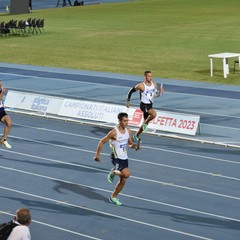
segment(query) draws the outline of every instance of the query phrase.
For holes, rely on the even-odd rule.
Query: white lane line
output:
[[[162,148],[158,148],[145,145],[141,145],[143,146],[143,148],[154,150],[157,151],[161,151],[171,153],[184,155],[193,157],[200,158],[217,161],[223,162],[236,164],[240,165],[240,162],[228,160],[223,159],[219,158],[211,157],[200,155],[195,154],[187,153],[171,150],[167,150]],[[18,139],[31,142],[37,143],[54,146],[62,148],[65,148],[73,150],[87,152],[91,153],[95,153],[95,151],[88,150],[79,148],[73,147],[57,144],[50,143],[42,141],[25,138],[15,136],[11,136],[11,138]],[[103,153],[103,155],[105,155],[109,156],[109,153]],[[82,137],[89,138],[85,136],[84,136]],[[150,163],[146,161],[144,161],[147,163]],[[152,164],[154,164],[153,162]]]
[[[145,145],[143,145],[144,148],[158,151],[162,151],[171,153],[184,155],[193,157],[206,159],[223,162],[229,163],[236,164],[240,165],[240,162],[229,160],[219,158],[211,157],[200,155],[193,154],[187,153],[171,150],[161,148],[157,148]],[[101,139],[99,138],[94,137],[78,134],[61,131],[44,128],[35,127],[23,125],[17,124],[14,125],[38,130],[53,132],[66,135],[75,136],[83,138],[91,139],[99,141]],[[10,137],[18,139],[24,139],[16,136],[15,136],[10,136]],[[30,139],[25,139],[26,141],[30,141]],[[47,144],[46,142],[43,143]],[[34,141],[36,140],[31,140]]]
[[[45,80],[60,81],[69,83],[72,82],[80,84],[88,83],[86,84],[91,85],[99,85],[104,86],[111,87],[113,88],[117,86],[115,85],[110,85],[106,83],[99,83],[87,81],[81,80],[82,81],[66,78],[67,79],[58,78],[54,78],[43,76],[37,77],[39,76],[25,75],[18,74],[6,73],[1,73],[0,71],[0,74],[7,75],[15,76],[24,78],[20,80],[28,79],[32,79],[32,78],[36,79]],[[22,91],[22,88],[13,88],[12,86],[12,89]],[[123,88],[128,88],[130,87],[124,86],[120,86]],[[37,92],[43,92],[43,94],[46,94],[46,92],[40,91]],[[105,78],[110,78],[111,80],[111,77],[104,77]],[[31,91],[35,91],[30,89],[29,89]],[[70,75],[74,75],[76,74],[72,74]],[[104,78],[103,77],[99,77],[102,78]],[[9,89],[11,89],[10,87]]]
[[[37,130],[43,131],[56,133],[66,135],[79,137],[84,138],[96,140],[98,140],[99,142],[100,138],[88,136],[74,133],[67,132],[56,130],[45,128],[40,127],[36,127],[24,125],[18,124],[13,124],[16,126],[28,128],[32,129]],[[232,128],[228,127],[224,127],[227,128],[233,129],[235,130],[239,130],[240,132],[240,129]],[[229,143],[240,143],[240,142],[226,142]],[[203,124],[201,125],[205,125],[214,126],[209,124]],[[215,127],[223,128],[220,126],[215,126],[214,124]]]
[[[120,219],[138,224],[144,225],[150,227],[168,231],[171,232],[177,233],[183,235],[193,237],[199,239],[210,240],[214,240],[212,239],[201,236],[185,232],[169,228],[163,227],[158,225],[145,222],[137,220],[130,218],[125,217],[118,215],[113,214],[93,209],[85,207],[70,203],[64,203],[65,206],[69,206],[77,208],[82,209],[103,215],[104,215],[117,218]],[[1,186],[0,187],[1,189],[17,193],[45,200],[57,203],[59,202],[58,200],[42,196],[21,191],[14,189]]]
[[[222,114],[218,113],[214,113],[206,111],[207,112],[201,111],[197,111],[198,116],[199,115],[203,115],[204,114],[210,116],[224,117],[231,118],[238,118],[236,119],[240,118],[240,116],[230,115]],[[176,112],[182,112],[189,113],[194,114],[192,113],[196,114],[197,113],[193,111],[195,110],[182,109],[176,108],[171,108],[171,111]],[[234,101],[234,104],[236,101],[240,101],[240,99],[238,99],[224,98],[220,97],[220,99],[228,100],[230,101]],[[163,107],[160,109],[164,110],[165,108]],[[166,111],[169,111],[169,108],[167,108]],[[203,97],[205,96],[201,95],[199,96],[203,96]],[[204,97],[208,97],[210,96],[206,96]],[[219,125],[215,125],[213,126],[217,126]],[[182,94],[180,95],[185,95],[183,94]],[[216,98],[218,98],[217,96]],[[202,122],[201,124],[203,124]]]
[[[121,76],[116,76],[116,74],[95,72],[89,71],[74,70],[70,69],[71,72],[67,71],[64,69],[57,70],[55,71],[51,71],[43,69],[34,69],[22,68],[7,66],[8,68],[19,69],[29,71],[34,71],[46,73],[59,74],[59,73],[69,75],[81,76],[94,77],[104,78],[115,79],[119,79],[127,81],[134,81],[138,82],[138,80],[130,79],[126,76],[127,77]],[[0,74],[14,76],[29,77],[34,78],[38,78],[43,79],[41,78],[51,79],[55,79],[57,78],[47,78],[43,76],[38,76],[26,74],[27,75],[22,74],[10,73],[0,72]],[[67,79],[57,79],[59,80],[69,81],[69,79],[65,78]],[[4,67],[5,66],[0,66],[0,67]],[[125,86],[120,86],[123,87]]]
[[[145,163],[150,165],[154,165],[168,168],[180,170],[190,172],[206,175],[211,176],[216,176],[218,177],[227,179],[232,180],[240,181],[240,178],[233,177],[229,176],[223,175],[220,173],[215,172],[217,173],[206,172],[197,170],[190,169],[179,167],[174,166],[170,165],[157,163],[147,162],[143,160],[136,159],[130,158],[132,162],[133,161],[140,162],[144,164]]]
[[[172,150],[162,149],[164,148],[159,148],[148,146],[144,146],[144,148],[145,148],[157,151],[161,151],[170,153],[179,154],[192,157],[205,159],[209,160],[213,160],[216,161],[229,163],[234,164],[240,165],[240,162],[229,160],[218,158],[206,156],[194,154],[182,152]]]
[[[219,193],[193,188],[179,185],[167,182],[166,182],[155,180],[144,178],[132,175],[131,178],[132,178],[148,182],[155,183],[163,185],[167,185],[173,187],[187,190],[192,191],[208,194],[221,197],[237,200],[240,200],[240,198],[235,196],[227,195]],[[109,172],[98,168],[85,166],[85,165],[70,163],[65,162],[60,160],[56,160],[48,158],[36,156],[37,155],[33,155],[17,152],[16,152],[9,150],[1,150],[7,152],[14,154],[25,156],[32,158],[35,158],[47,161],[54,162],[55,162],[72,166],[74,166],[89,169],[101,172]],[[4,166],[0,166],[0,168],[5,168]],[[212,175],[215,177],[219,177],[218,175],[216,176]]]
[[[42,80],[43,79],[57,81],[78,82],[79,84],[79,81],[77,80],[66,78],[66,79],[51,77],[41,76],[18,74],[10,73],[6,73],[0,72],[0,74],[5,75],[21,77],[26,78],[33,78]],[[238,101],[240,99],[233,98],[229,98],[218,96],[212,96],[200,94],[187,93],[173,92],[166,91],[166,93],[174,95],[178,95],[195,96],[208,98],[219,99],[234,101]],[[96,83],[88,81],[80,81],[80,83],[95,84],[97,84],[109,87],[109,84],[104,83]],[[119,79],[128,81],[130,80],[129,79],[125,79],[120,77],[100,76],[98,76],[96,77],[114,79]],[[62,74],[77,75],[82,76],[84,75],[82,74],[68,73],[64,73]],[[119,86],[118,87],[124,88],[128,88],[130,87],[124,86]],[[203,89],[201,88],[203,87],[190,87],[194,89],[199,88]],[[174,84],[168,84],[171,85],[178,86],[180,85]],[[115,85],[110,85],[110,87],[115,87],[117,86]],[[221,91],[221,89],[212,89],[215,90]],[[52,73],[54,72],[42,71],[45,72]],[[86,74],[84,76],[92,76]],[[32,70],[35,71],[39,71],[37,70]],[[130,81],[134,81],[135,80],[131,80]],[[229,90],[227,91],[231,91],[233,90]],[[189,85],[188,88],[190,88]],[[233,91],[236,92],[238,91]]]
[[[201,174],[212,176],[216,176],[222,178],[233,180],[240,181],[240,178],[230,176],[222,175],[223,174],[217,172],[215,173],[210,172],[212,173],[196,170],[179,167],[174,166],[165,164],[155,163],[150,162],[132,158],[128,158],[132,161],[139,162],[146,164],[160,166],[168,168],[176,169],[178,170],[192,172],[196,173]],[[24,140],[26,141],[38,143],[63,148],[90,153],[96,154],[95,153],[95,151],[88,150],[74,147],[65,146],[63,145],[50,143],[42,141],[29,139],[25,138],[15,137],[11,137],[14,138]],[[160,148],[146,147],[145,148],[153,149],[158,151],[159,149]],[[104,155],[109,156],[109,154],[103,153],[101,154]],[[161,151],[165,151],[164,149]],[[190,154],[191,156],[194,154]],[[178,154],[180,154],[179,151]],[[239,165],[240,163],[240,162],[238,163]],[[6,149],[5,151],[7,151]],[[188,153],[187,155],[189,155]],[[197,154],[196,156],[198,156]]]
[[[240,222],[240,219],[236,219],[211,213],[197,210],[176,205],[166,203],[159,201],[149,199],[141,197],[131,195],[127,194],[121,193],[121,195],[126,197],[135,199],[143,201],[148,202],[155,204],[166,206],[172,208],[180,209],[186,211],[197,213],[203,215],[205,215],[219,218],[224,219],[231,220],[235,221]],[[6,170],[18,172],[23,173],[28,175],[42,178],[60,182],[74,185],[99,191],[104,192],[110,193],[113,191],[101,188],[95,187],[88,185],[77,183],[56,178],[43,175],[29,172],[12,168],[4,167],[0,167],[1,168]],[[59,201],[59,203],[61,202],[62,204],[62,201]]]
[[[29,128],[31,129],[45,131],[50,132],[57,133],[65,135],[80,137],[84,138],[91,139],[99,141],[100,139],[100,138],[88,136],[75,133],[66,132],[57,130],[50,129],[43,127],[45,128],[41,127],[37,127],[25,125],[18,124],[14,124],[14,126],[24,127],[25,128]]]

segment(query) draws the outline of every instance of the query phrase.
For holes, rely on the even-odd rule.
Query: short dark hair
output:
[[[152,72],[148,70],[144,72],[144,76],[145,76],[150,73]]]
[[[118,115],[118,120],[120,120],[121,121],[125,116],[127,119],[128,115],[128,114],[124,112],[120,112]]]
[[[29,209],[25,208],[21,208],[17,210],[16,215],[16,219],[19,223],[23,225],[27,225],[30,224],[31,220],[31,214]]]

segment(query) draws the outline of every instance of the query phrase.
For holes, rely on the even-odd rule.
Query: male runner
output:
[[[156,112],[153,108],[153,99],[155,96],[158,97],[162,94],[164,90],[162,86],[158,91],[158,88],[157,83],[152,81],[152,75],[151,71],[145,71],[144,74],[144,81],[138,84],[134,87],[130,89],[128,93],[126,105],[128,109],[130,105],[130,101],[132,93],[137,91],[138,89],[140,92],[140,101],[141,99],[140,105],[140,109],[141,109],[143,113],[144,121],[143,125],[139,128],[137,132],[133,137],[134,141],[139,142],[140,140],[139,135],[144,131],[145,131],[150,121],[154,119],[156,116]]]
[[[133,143],[132,138],[131,129],[127,128],[128,124],[128,114],[122,112],[118,114],[118,125],[113,129],[104,137],[99,141],[98,145],[94,159],[95,161],[100,162],[100,154],[102,150],[103,146],[106,142],[110,141],[110,146],[112,150],[112,162],[115,167],[112,169],[108,175],[108,182],[112,183],[115,175],[119,176],[119,180],[115,187],[115,188],[110,197],[109,201],[119,206],[123,204],[117,199],[117,195],[121,192],[127,180],[130,175],[130,171],[128,167],[128,161],[127,148],[129,147],[138,150],[138,145]]]

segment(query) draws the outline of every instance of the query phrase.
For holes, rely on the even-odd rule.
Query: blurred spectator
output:
[[[29,209],[25,208],[21,208],[16,211],[16,215],[14,218],[13,222],[17,224],[18,225],[14,228],[13,229],[7,240],[30,240],[31,238],[30,231],[28,226],[30,225],[31,221],[31,214]]]

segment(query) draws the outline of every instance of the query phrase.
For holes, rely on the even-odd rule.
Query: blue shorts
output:
[[[128,168],[128,159],[124,160],[116,158],[115,158],[113,154],[111,155],[112,163],[115,167],[115,169],[121,171],[126,168]]]
[[[4,110],[0,112],[0,121],[2,121],[2,118],[6,115],[7,115],[5,111],[6,110]]]

